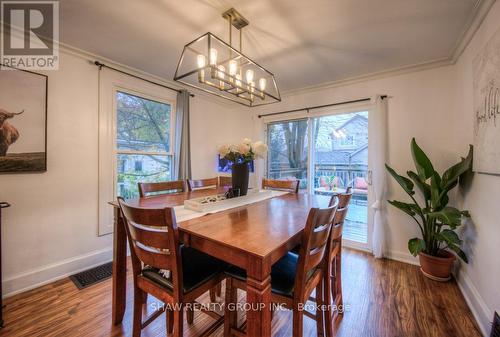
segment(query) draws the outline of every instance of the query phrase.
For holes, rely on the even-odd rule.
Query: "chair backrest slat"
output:
[[[189,191],[193,191],[195,189],[212,188],[216,188],[219,186],[219,182],[218,177],[214,177],[216,178],[203,179],[195,180],[189,179],[187,180],[188,186]]]
[[[134,274],[137,275],[141,272],[141,263],[154,268],[171,270],[174,289],[178,284],[182,284],[182,265],[180,262],[180,252],[177,225],[173,208],[155,209],[139,208],[128,205],[122,198],[117,198],[124,218],[125,228],[130,245]]]
[[[140,197],[144,197],[151,193],[161,194],[165,193],[169,193],[184,192],[185,190],[185,182],[181,180],[176,181],[163,182],[149,183],[138,183]]]
[[[219,176],[219,186],[222,187],[231,187],[232,185],[232,177],[228,176]]]
[[[270,189],[288,191],[294,193],[298,193],[300,181],[298,180],[279,180],[265,179],[265,177],[262,181],[262,189]]]
[[[297,275],[295,282],[295,288],[297,291],[297,296],[301,297],[304,290],[307,275],[311,275],[311,272],[321,264],[324,259],[325,254],[335,213],[338,205],[337,199],[336,202],[332,204],[327,208],[322,209],[316,208],[312,208],[309,213],[302,237],[302,241],[299,256]]]

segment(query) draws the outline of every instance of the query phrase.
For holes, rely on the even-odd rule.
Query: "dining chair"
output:
[[[150,193],[159,194],[172,193],[179,192],[183,192],[186,190],[185,183],[182,179],[177,181],[160,182],[152,183],[146,183],[138,182],[138,186],[140,197],[147,197]]]
[[[326,304],[325,317],[326,336],[331,337],[335,336],[334,328],[334,324],[339,315],[343,315],[342,282],[341,268],[342,250],[342,235],[344,222],[346,218],[350,201],[352,197],[352,191],[350,187],[344,193],[338,194],[336,198],[334,195],[330,201],[330,205],[338,204],[338,206],[333,221],[333,226],[331,230],[330,237],[325,256],[325,262],[323,265],[324,289],[323,300]]]
[[[128,205],[120,196],[118,200],[125,224],[125,228],[130,247],[134,290],[133,337],[140,337],[142,329],[159,316],[165,310],[167,314],[167,332],[179,337],[183,335],[183,312],[185,307],[187,312],[187,323],[192,324],[194,317],[194,306],[196,299],[222,281],[226,264],[217,259],[192,248],[179,244],[179,235],[173,208],[153,209],[138,208]],[[150,294],[162,301],[166,305],[161,309],[156,311],[143,322],[142,317],[143,294]],[[223,317],[213,312],[207,314],[217,319],[205,332],[212,331],[223,322]]]
[[[222,187],[232,187],[232,177],[228,176],[219,176],[219,186]]]
[[[188,191],[192,191],[196,189],[215,188],[219,187],[219,181],[218,177],[214,177],[216,178],[203,179],[195,180],[191,179],[187,179]]]
[[[323,209],[312,208],[309,212],[305,227],[302,234],[301,249],[299,255],[288,253],[274,264],[271,271],[271,303],[282,305],[293,312],[293,337],[299,337],[303,336],[303,315],[316,319],[318,335],[324,335],[323,312],[323,270],[324,256],[327,246],[330,232],[337,205],[335,204]],[[240,336],[245,334],[242,328],[237,326],[238,317],[236,311],[229,309],[237,302],[237,289],[246,290],[246,271],[238,267],[232,266],[226,270],[226,298],[224,332],[224,336]],[[318,307],[315,314],[310,313],[304,310],[299,310],[300,306],[305,304],[314,290],[316,290]]]
[[[268,189],[279,190],[288,191],[294,193],[298,193],[300,181],[298,180],[279,180],[265,179],[265,177],[262,181],[262,189]]]

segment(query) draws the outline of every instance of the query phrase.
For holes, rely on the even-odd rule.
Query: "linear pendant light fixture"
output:
[[[175,74],[174,80],[187,85],[235,102],[251,107],[280,102],[281,98],[274,74],[264,68],[242,53],[242,29],[250,23],[238,12],[233,7],[221,15],[228,21],[229,31],[229,44],[213,34],[208,32],[184,46]],[[239,51],[232,46],[232,27],[239,31]]]

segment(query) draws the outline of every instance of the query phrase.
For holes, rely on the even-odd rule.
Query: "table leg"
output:
[[[247,336],[252,337],[271,337],[271,286],[270,267],[264,272],[253,273],[252,270],[247,270],[247,303],[250,309],[247,313]]]
[[[119,209],[115,207],[114,212],[114,222],[113,245],[113,268],[112,291],[112,316],[113,324],[117,325],[122,322],[126,305],[126,248],[127,240],[122,216]]]

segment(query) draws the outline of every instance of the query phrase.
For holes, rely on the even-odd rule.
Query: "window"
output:
[[[154,182],[171,180],[173,158],[172,147],[172,119],[171,104],[155,101],[120,91],[116,91],[116,100],[117,120],[116,127],[116,141],[117,183],[116,194],[125,198],[131,198],[138,197],[138,182]]]
[[[355,146],[355,140],[354,135],[346,135],[342,137],[340,137],[339,142],[340,146],[343,147],[350,147]]]

